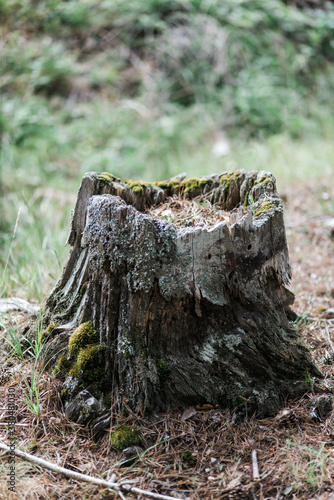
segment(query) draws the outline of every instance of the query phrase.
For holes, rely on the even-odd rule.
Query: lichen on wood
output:
[[[298,395],[307,389],[310,376],[321,376],[289,317],[293,296],[286,288],[291,277],[283,216],[283,208],[272,173],[240,171],[187,180],[184,175],[161,183],[122,182],[113,175],[93,173],[86,174],[82,181],[72,219],[69,241],[73,248],[63,273],[47,300],[46,319],[55,323],[54,333],[73,337],[76,328],[88,323],[96,333],[92,345],[82,345],[84,359],[87,350],[100,345],[104,350],[100,358],[106,378],[103,389],[96,390],[95,380],[88,381],[78,367],[78,353],[72,353],[76,361],[64,386],[66,390],[65,404],[73,411],[75,398],[84,407],[82,391],[103,414],[103,399],[110,394],[121,409],[123,400],[134,409],[148,411],[179,405],[210,403],[231,406],[243,401],[262,416],[279,408],[281,398]],[[200,198],[225,215],[210,223],[181,227],[157,213],[173,196],[178,198],[180,206]]]

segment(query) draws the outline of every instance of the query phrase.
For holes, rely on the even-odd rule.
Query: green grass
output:
[[[59,205],[51,201],[44,203],[40,200],[34,203],[25,198],[25,192],[23,191],[13,194],[7,200],[4,196],[2,202],[6,203],[8,220],[7,224],[8,232],[3,234],[3,260],[0,267],[1,279],[0,293],[2,297],[13,295],[24,296],[29,300],[33,299],[41,301],[51,285],[61,272],[64,260],[69,250],[64,245],[69,226],[71,206],[68,202],[59,214]],[[17,228],[13,239],[15,227],[11,227],[10,220],[11,215],[15,225],[15,214],[16,214]]]
[[[41,389],[40,384],[46,366],[42,359],[43,313],[39,319],[34,338],[30,340],[22,336],[19,325],[15,325],[10,318],[0,322],[0,326],[2,330],[1,336],[9,347],[9,357],[16,356],[21,361],[27,361],[27,367],[30,373],[26,376],[27,370],[21,373],[22,377],[22,386],[23,398],[30,412],[35,416],[39,417],[41,409],[40,404],[40,393]]]
[[[287,442],[287,455],[290,461],[291,489],[297,493],[298,491],[303,489],[305,479],[311,486],[315,494],[320,492],[328,480],[330,474],[328,470],[331,461],[330,458],[331,452],[326,452],[324,444],[317,448],[309,446],[297,444],[289,439]]]
[[[19,333],[17,328],[11,319],[7,320],[0,317],[0,326],[2,330],[1,337],[5,339],[5,341],[10,347],[12,351],[10,355],[16,356],[20,359],[22,359],[24,355],[24,348],[22,343],[22,339]]]
[[[22,388],[24,400],[30,412],[36,416],[39,417],[41,409],[40,404],[41,379],[45,370],[47,367],[43,361],[42,356],[42,348],[43,340],[42,342],[43,330],[43,313],[39,319],[34,339],[32,341],[28,341],[29,345],[27,352],[31,358],[30,363],[30,377],[23,376],[23,384]]]

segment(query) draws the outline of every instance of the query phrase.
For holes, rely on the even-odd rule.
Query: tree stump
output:
[[[148,184],[127,180],[123,182],[110,174],[87,173],[83,178],[74,209],[68,243],[73,247],[62,275],[47,299],[45,315],[49,324],[46,345],[53,346],[53,353],[63,347],[64,353],[58,363],[57,372],[65,378],[63,396],[68,414],[82,423],[102,415],[105,410],[106,396],[121,407],[124,402],[134,410],[151,411],[180,406],[208,403],[235,407],[243,404],[263,416],[278,409],[282,398],[295,397],[309,390],[312,377],[321,375],[289,319],[294,296],[285,287],[291,277],[281,201],[278,196],[275,180],[271,173],[239,171],[201,178],[186,179],[183,174],[166,182]],[[177,226],[171,208],[188,204],[194,216],[180,219]],[[209,223],[206,215],[209,209],[216,217]]]

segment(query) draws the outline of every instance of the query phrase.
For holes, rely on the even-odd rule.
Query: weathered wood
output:
[[[264,415],[279,408],[281,397],[297,396],[308,389],[311,376],[321,376],[288,317],[294,296],[285,288],[291,277],[281,201],[278,196],[274,177],[267,172],[240,172],[187,180],[182,176],[169,182],[152,185],[129,181],[123,182],[108,174],[89,173],[85,175],[78,193],[68,241],[73,248],[61,277],[47,300],[45,315],[51,324],[49,345],[67,346],[68,338],[79,325],[90,321],[99,336],[98,344],[103,347],[93,362],[103,368],[97,380],[89,380],[80,369],[65,381],[65,402],[71,416],[83,421],[83,406],[78,403],[84,381],[89,395],[94,394],[95,413],[87,412],[91,418],[101,415],[104,407],[98,393],[111,391],[113,401],[126,402],[134,409],[149,410],[207,402],[228,406],[244,404]],[[231,211],[229,221],[223,220],[212,227],[204,225],[182,228],[144,213],[146,208],[164,201],[167,196],[176,193],[181,197],[191,198],[203,194],[220,208]],[[61,374],[69,370],[75,361],[73,354],[59,366]]]

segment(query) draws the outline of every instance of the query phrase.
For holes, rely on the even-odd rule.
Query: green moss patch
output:
[[[237,180],[240,174],[240,172],[238,171],[234,171],[236,172],[226,173],[221,175],[219,179],[219,184],[224,186],[224,191],[226,194],[230,191],[231,185],[235,183]]]
[[[62,371],[68,370],[70,366],[70,362],[69,361],[65,355],[61,355],[59,359],[57,365],[54,370],[53,373],[56,374]]]
[[[162,189],[168,189],[169,185],[170,184],[165,181],[161,181],[157,182],[155,182],[152,184]]]
[[[60,393],[61,400],[64,402],[66,399],[68,394],[68,390],[67,388],[63,388]]]
[[[269,177],[265,176],[262,176],[259,180],[255,180],[254,185],[259,185],[263,186],[269,183],[273,183],[273,179]]]
[[[103,172],[98,175],[99,180],[105,183],[109,183],[108,184],[115,181],[119,181],[121,180],[112,174],[107,172]]]
[[[180,455],[179,455],[182,462],[189,467],[193,467],[196,465],[197,461],[193,454],[192,455],[191,451],[183,451],[185,452],[181,452]]]
[[[130,179],[124,179],[124,183],[128,185],[133,192],[138,195],[143,194],[145,187],[152,186],[156,186],[167,191],[170,194],[179,193],[182,188],[184,194],[198,192],[200,192],[203,187],[209,183],[213,183],[210,179],[206,179],[197,177],[192,177],[194,178],[185,179],[181,182],[177,179],[173,179],[169,182],[165,181],[147,182],[138,181]],[[99,179],[104,182],[109,183],[115,181],[120,181],[115,176],[106,172],[102,172],[104,173],[99,174]]]
[[[157,373],[161,382],[163,382],[168,378],[170,370],[169,369],[167,364],[164,360],[160,359],[159,358],[156,362],[156,365]]]
[[[178,179],[174,179],[172,180],[168,183],[168,187],[173,188],[171,189],[176,189],[177,187],[177,190],[180,186],[180,181]]]
[[[148,183],[146,183],[138,181],[134,181],[129,179],[125,179],[124,182],[129,185],[130,189],[136,194],[139,195],[143,193],[143,186],[148,185]]]
[[[51,322],[48,326],[42,333],[41,338],[40,337],[41,342],[43,342],[47,340],[51,337],[56,326],[57,325],[53,322]]]
[[[108,374],[106,371],[106,363],[108,348],[106,345],[99,345],[99,337],[93,326],[92,322],[90,321],[80,325],[73,333],[69,340],[68,349],[70,356],[63,355],[59,358],[58,363],[54,370],[55,374],[59,373],[61,377],[73,377],[77,379],[79,383],[79,387],[83,389],[89,387],[90,392],[97,398],[104,397],[110,390],[110,382]],[[61,395],[64,402],[67,398],[69,393],[65,392]]]
[[[90,344],[96,344],[100,341],[97,333],[93,326],[92,322],[90,321],[80,325],[73,333],[70,338],[68,346],[69,352],[71,356],[76,356],[82,348],[86,347]]]
[[[126,425],[122,425],[115,429],[115,431],[111,433],[110,440],[110,445],[115,449],[120,451],[130,446],[140,445],[142,440],[142,433],[140,427],[135,427]]]
[[[254,219],[255,219],[259,218],[262,214],[266,213],[270,210],[274,210],[277,208],[277,204],[273,203],[275,202],[266,201],[264,202],[262,202],[260,206],[256,211],[254,215]]]
[[[205,185],[206,185],[211,182],[210,181],[209,179],[205,179],[194,177],[193,178],[185,179],[181,182],[180,186],[185,189],[184,190],[184,194],[189,193],[193,193],[194,191],[198,191],[202,189]]]
[[[104,376],[104,369],[101,357],[106,348],[105,346],[97,345],[93,345],[80,350],[74,363],[69,373],[71,375],[74,377],[81,377],[83,381],[90,382],[97,382],[101,380]]]

